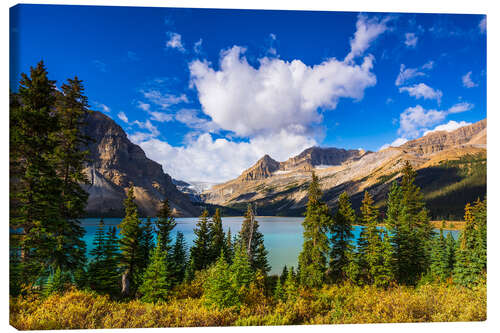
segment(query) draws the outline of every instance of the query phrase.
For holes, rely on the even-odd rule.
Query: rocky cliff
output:
[[[141,215],[154,216],[164,198],[168,197],[175,214],[182,216],[195,216],[199,214],[198,208],[193,206],[186,195],[177,190],[170,176],[164,173],[161,165],[147,158],[143,150],[129,140],[123,129],[107,116],[100,112],[91,112],[87,118],[85,132],[93,141],[89,147],[90,153],[88,157],[89,161],[84,169],[91,184],[83,186],[89,194],[88,204],[86,209],[89,216],[123,216],[123,202],[130,182],[134,185],[136,199]]]
[[[335,148],[312,147],[285,161],[279,162],[266,155],[253,166],[246,170],[236,179],[214,186],[200,195],[202,200],[208,203],[236,208],[244,208],[247,202],[255,202],[260,208],[259,214],[300,216],[303,212],[307,199],[307,188],[313,169],[320,179],[321,188],[325,195],[324,198],[330,206],[335,206],[339,195],[346,190],[352,197],[360,196],[364,190],[369,190],[376,198],[383,200],[391,181],[397,178],[405,161],[409,161],[420,175],[416,179],[424,185],[423,191],[436,198],[442,194],[430,192],[436,191],[436,186],[449,187],[449,193],[457,190],[466,192],[460,197],[464,200],[485,194],[485,176],[475,174],[474,183],[480,184],[466,194],[472,182],[468,174],[472,169],[470,163],[463,170],[459,170],[461,162],[456,162],[457,167],[445,167],[442,163],[464,159],[474,156],[475,166],[483,171],[486,153],[486,119],[479,122],[463,127],[451,132],[433,132],[421,138],[410,141],[399,147],[392,147],[376,152],[366,152],[362,150],[347,150]],[[463,203],[457,203],[458,208]]]

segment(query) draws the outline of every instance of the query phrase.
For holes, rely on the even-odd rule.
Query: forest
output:
[[[83,167],[86,157],[85,145],[92,140],[82,134],[83,119],[89,110],[82,82],[76,77],[68,80],[58,90],[41,61],[28,75],[22,74],[18,91],[10,93],[10,323],[18,329],[48,329],[195,326],[264,325],[446,321],[480,321],[486,319],[486,198],[479,198],[464,207],[465,226],[456,240],[449,233],[444,238],[443,227],[436,233],[432,226],[421,189],[415,182],[416,172],[408,161],[401,171],[402,176],[393,182],[385,202],[387,209],[382,220],[370,192],[365,191],[359,213],[353,209],[349,195],[345,192],[339,196],[337,206],[333,211],[324,203],[318,177],[312,172],[303,227],[303,245],[295,267],[284,267],[281,274],[271,275],[264,240],[253,206],[249,204],[239,233],[224,232],[220,210],[202,212],[194,231],[196,236],[193,246],[188,248],[182,232],[172,233],[177,223],[166,198],[155,219],[142,222],[135,202],[134,185],[130,184],[124,204],[125,216],[117,227],[106,227],[101,219],[89,257],[83,239],[84,231],[79,221],[85,214],[87,194],[80,185],[86,182]],[[360,237],[353,242],[353,225],[363,225]]]

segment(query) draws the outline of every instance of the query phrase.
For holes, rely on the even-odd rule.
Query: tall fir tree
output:
[[[434,237],[432,244],[431,253],[431,258],[430,271],[432,276],[437,279],[443,281],[447,279],[450,274],[448,262],[447,251],[447,244],[443,233],[443,229],[440,228],[438,237]]]
[[[216,262],[222,251],[226,259],[228,254],[227,252],[225,234],[223,230],[221,216],[219,207],[215,212],[209,225],[210,229],[211,239],[210,251],[211,261]]]
[[[299,265],[299,280],[302,285],[313,287],[317,287],[323,284],[327,269],[327,265],[329,246],[327,234],[329,228],[333,221],[329,208],[321,200],[322,195],[318,178],[313,171],[311,182],[308,189],[308,199],[305,218],[302,224],[303,228],[303,243],[302,250],[298,257]]]
[[[353,239],[352,227],[356,220],[356,216],[347,193],[343,192],[339,197],[338,203],[338,207],[333,219],[333,222],[330,226],[331,237],[330,239],[331,245],[329,274],[331,279],[335,282],[345,280],[347,276],[346,272],[349,266],[349,259],[353,257],[353,250],[352,237]]]
[[[141,249],[142,229],[140,224],[140,220],[138,216],[138,209],[136,203],[135,204],[134,188],[132,184],[130,184],[124,204],[125,210],[125,216],[119,225],[120,233],[121,237],[119,241],[121,253],[121,262],[123,271],[122,280],[122,294],[125,296],[129,296],[134,295],[140,282],[140,275],[142,272],[140,271],[142,256]]]
[[[21,266],[21,279],[25,284],[35,283],[41,276],[47,276],[50,267],[57,267],[60,263],[55,253],[63,250],[62,246],[55,237],[59,228],[65,224],[60,209],[62,180],[57,176],[57,160],[54,153],[58,143],[56,134],[60,129],[58,119],[54,113],[56,102],[55,81],[50,80],[42,60],[35,68],[31,67],[30,76],[23,73],[19,85],[18,93],[12,97],[10,116],[10,162],[11,166],[10,183],[11,207],[10,218],[11,230],[22,230],[22,234],[18,236],[19,242]],[[70,267],[61,267],[65,269]]]
[[[184,237],[183,233],[178,231],[176,235],[176,240],[173,247],[172,254],[172,261],[174,265],[174,279],[176,285],[182,282],[185,276],[186,269],[187,263],[187,246]]]
[[[268,253],[264,245],[264,236],[259,230],[259,224],[256,219],[254,211],[251,204],[248,204],[247,208],[238,238],[241,245],[243,245],[246,250],[249,261],[251,266],[254,271],[260,270],[263,274],[267,274],[270,270],[267,258]]]
[[[190,250],[190,258],[192,266],[195,271],[203,270],[209,266],[211,262],[210,253],[210,247],[212,242],[211,237],[209,226],[209,214],[207,210],[204,210],[198,221],[194,230],[195,237],[194,243]]]
[[[240,244],[239,244],[237,249],[235,251],[235,256],[232,263],[230,267],[231,274],[235,289],[241,294],[245,292],[249,288],[250,284],[255,278],[255,274],[252,267],[247,255],[246,247]]]
[[[453,280],[457,283],[464,286],[471,286],[480,282],[485,278],[486,270],[486,201],[482,202],[478,199],[473,205],[467,204],[465,208],[465,227],[460,235],[458,248],[456,252],[456,262],[453,273]]]
[[[226,244],[225,246],[226,250],[226,255],[225,257],[228,263],[231,264],[234,256],[234,244],[231,233],[231,229],[229,227],[225,238]]]
[[[389,229],[391,235],[394,252],[394,261],[395,265],[394,269],[396,278],[400,283],[412,285],[416,284],[422,275],[429,269],[433,232],[430,224],[422,194],[419,187],[415,185],[415,181],[416,173],[409,162],[407,161],[402,170],[402,174],[401,185],[394,183],[389,193],[386,223]]]
[[[83,82],[76,77],[62,84],[60,93],[58,94],[56,112],[60,128],[57,134],[57,146],[55,150],[55,157],[57,161],[57,172],[62,181],[60,206],[63,222],[57,229],[56,236],[59,243],[56,253],[57,257],[57,265],[73,270],[84,266],[86,260],[85,251],[85,243],[82,238],[85,232],[79,220],[84,216],[88,197],[88,193],[80,185],[89,182],[83,170],[88,154],[88,144],[92,141],[84,132],[85,120],[88,114],[88,102],[84,92]]]
[[[120,293],[120,280],[121,276],[120,263],[120,257],[119,242],[117,234],[116,226],[111,226],[106,233],[104,241],[103,257],[103,261],[106,272],[106,278],[103,282],[102,288],[106,291],[106,293],[116,298]]]
[[[149,265],[144,273],[143,281],[138,291],[142,295],[141,299],[145,302],[155,303],[159,302],[166,301],[170,295],[170,291],[173,285],[173,281],[170,279],[166,264],[167,262],[167,253],[163,248],[161,234],[157,240],[157,244],[151,252],[151,256],[149,261]]]
[[[225,259],[223,250],[220,255],[214,266],[211,268],[209,276],[204,285],[205,292],[204,293],[204,301],[207,306],[220,309],[237,306],[241,304],[239,295],[234,283],[234,278],[226,259]]]
[[[106,292],[105,282],[108,277],[106,264],[104,260],[105,246],[105,227],[103,219],[101,217],[98,227],[94,236],[93,244],[93,248],[90,252],[92,259],[90,260],[88,269],[90,288],[98,292]]]
[[[151,251],[155,248],[154,239],[154,234],[153,225],[150,218],[148,217],[145,222],[142,226],[142,238],[140,244],[143,260],[142,259],[141,269],[144,270],[149,264],[149,260]]]
[[[170,252],[171,248],[171,237],[170,233],[176,227],[176,222],[171,209],[167,198],[165,198],[157,215],[156,226],[157,231],[158,235],[158,239],[162,239],[161,245],[165,251]]]

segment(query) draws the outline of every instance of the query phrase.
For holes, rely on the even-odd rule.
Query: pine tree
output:
[[[85,232],[79,221],[85,214],[85,208],[87,204],[88,194],[81,185],[89,182],[83,170],[88,153],[88,145],[91,140],[83,131],[88,112],[88,105],[87,98],[84,94],[84,88],[81,80],[76,77],[69,80],[61,86],[61,93],[58,94],[56,112],[60,128],[56,135],[57,145],[55,151],[55,157],[57,161],[57,172],[62,181],[61,191],[60,210],[64,221],[57,229],[55,236],[59,243],[56,253],[57,259],[57,265],[71,270],[83,267],[86,261],[85,250],[85,243],[82,239]]]
[[[465,208],[465,220],[466,224],[464,230],[460,233],[459,246],[456,252],[456,262],[453,273],[453,280],[460,285],[471,286],[480,282],[486,273],[486,202],[482,202],[478,199],[473,206],[468,203]]]
[[[10,158],[11,172],[10,176],[11,188],[11,209],[10,216],[11,230],[22,230],[18,243],[21,250],[21,280],[27,284],[36,282],[40,277],[46,276],[49,267],[56,267],[60,264],[58,257],[54,254],[63,250],[61,245],[55,237],[60,227],[64,227],[64,220],[60,210],[62,180],[57,175],[57,160],[53,154],[57,146],[56,134],[60,128],[58,120],[53,111],[56,104],[55,81],[49,80],[47,70],[41,60],[35,68],[31,67],[30,76],[23,73],[20,81],[19,92],[12,96],[10,118]]]
[[[171,209],[167,198],[165,198],[159,211],[157,215],[156,225],[158,236],[162,241],[161,245],[166,252],[171,252],[171,239],[170,232],[176,227],[176,222]]]
[[[176,235],[176,240],[173,248],[172,255],[172,260],[174,264],[174,278],[176,285],[182,282],[185,276],[187,262],[187,246],[182,233],[178,231]]]
[[[209,307],[222,309],[234,306],[238,306],[241,304],[237,289],[235,287],[233,274],[228,263],[224,256],[224,252],[222,251],[215,265],[211,268],[209,277],[204,285],[205,292],[204,297],[205,304]]]
[[[99,223],[98,227],[94,236],[93,244],[94,248],[89,252],[92,258],[89,264],[88,272],[90,279],[90,288],[96,291],[101,292],[107,292],[105,282],[108,277],[106,263],[104,262],[105,244],[105,233],[104,222],[102,218]]]
[[[43,289],[43,295],[47,297],[54,293],[60,293],[64,291],[66,287],[70,282],[70,277],[67,273],[62,271],[60,267],[57,267],[53,273],[48,276],[46,283]]]
[[[208,211],[204,210],[198,221],[194,230],[195,237],[194,243],[190,250],[190,254],[192,262],[193,267],[195,271],[203,270],[209,266],[211,260],[210,255],[211,236],[210,234],[208,218]]]
[[[285,282],[286,276],[285,277],[285,278],[279,277],[278,277],[274,293],[274,299],[277,301],[286,301],[285,295],[285,291],[283,287],[285,283]]]
[[[121,237],[119,241],[121,253],[121,262],[124,272],[122,278],[122,294],[126,296],[134,294],[137,289],[141,272],[140,271],[142,256],[140,243],[142,238],[142,229],[140,225],[140,221],[138,215],[138,209],[135,203],[134,188],[131,184],[127,193],[127,197],[124,201],[125,212],[125,216],[119,225],[120,233]]]
[[[168,300],[173,281],[169,278],[166,264],[167,262],[167,253],[163,250],[162,240],[160,235],[156,245],[150,256],[150,262],[144,274],[143,281],[138,292],[142,294],[141,300],[145,302],[155,303]]]
[[[414,185],[416,174],[408,160],[403,167],[401,185],[394,183],[389,194],[387,216],[386,223],[389,229],[391,235],[394,253],[394,269],[396,278],[400,283],[412,285],[416,284],[422,275],[429,270],[430,262],[430,257],[433,232],[430,224],[422,194],[419,187]]]
[[[104,241],[103,258],[103,264],[105,268],[105,272],[106,279],[103,281],[102,288],[108,294],[114,296],[118,296],[120,291],[120,279],[121,275],[120,266],[120,260],[119,241],[117,235],[117,231],[115,226],[113,226],[108,228],[108,230],[106,233]]]
[[[288,269],[286,265],[283,268],[281,275],[279,276],[280,280],[284,283],[284,282],[286,279],[288,275]]]
[[[235,256],[232,263],[230,267],[231,274],[234,285],[239,294],[244,293],[243,289],[244,290],[249,287],[250,283],[255,280],[255,275],[247,256],[246,248],[244,246],[240,245],[238,249],[235,252]]]
[[[149,259],[151,251],[153,250],[155,246],[154,243],[153,226],[150,218],[148,217],[146,221],[142,227],[142,237],[140,245],[142,254],[141,270],[145,270],[149,263]]]
[[[318,179],[313,171],[311,182],[308,189],[308,199],[305,219],[302,224],[304,229],[303,234],[303,243],[302,250],[299,256],[300,284],[311,287],[316,287],[322,285],[325,279],[325,275],[327,268],[327,259],[329,247],[327,233],[329,227],[332,222],[332,218],[328,207],[321,200],[322,194],[320,188]]]
[[[255,217],[251,204],[248,204],[246,212],[239,235],[239,242],[245,247],[252,269],[255,271],[259,270],[266,274],[270,271],[267,259],[267,251],[264,245],[264,236],[259,230],[259,224]]]
[[[352,225],[356,222],[356,217],[349,198],[349,197],[345,191],[339,196],[338,207],[333,219],[333,222],[330,227],[331,236],[330,269],[330,276],[333,281],[343,281],[346,277],[346,270],[349,264],[349,258],[352,258],[353,246],[351,240],[353,236],[352,231]]]
[[[288,275],[283,286],[286,297],[286,301],[289,302],[294,302],[296,299],[298,295],[298,287],[297,282],[295,276],[293,267],[292,266],[288,273]]]
[[[228,263],[231,264],[234,257],[234,244],[232,240],[231,231],[229,227],[225,238],[226,242],[225,249],[226,247],[226,256],[225,256]]]
[[[381,261],[376,267],[373,274],[374,278],[373,282],[375,286],[385,288],[389,286],[392,281],[394,281],[394,270],[393,249],[390,240],[389,234],[385,231],[381,233],[382,240],[382,244],[381,248],[382,252],[382,256]]]
[[[449,276],[453,271],[455,266],[456,258],[456,242],[451,233],[449,232],[446,237],[446,270]]]
[[[226,259],[228,254],[226,246],[227,244],[225,238],[225,236],[222,225],[222,221],[219,208],[217,208],[214,215],[213,215],[211,223],[209,224],[211,237],[210,253],[212,262],[216,261],[220,255],[221,251],[223,251]]]
[[[442,227],[441,229],[440,227],[439,236],[434,238],[433,241],[431,253],[431,260],[430,269],[432,276],[442,281],[443,281],[449,276],[447,254],[447,245],[444,236]]]

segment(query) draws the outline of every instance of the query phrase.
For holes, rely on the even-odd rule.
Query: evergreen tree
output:
[[[83,170],[88,153],[88,145],[91,139],[84,132],[85,120],[89,112],[87,98],[84,94],[84,88],[81,80],[76,77],[69,80],[61,86],[61,93],[58,94],[56,112],[60,128],[56,135],[57,145],[55,149],[55,157],[57,165],[57,172],[62,181],[60,206],[63,222],[57,228],[56,235],[58,246],[55,253],[58,266],[73,270],[84,266],[86,261],[85,250],[85,243],[82,238],[85,232],[79,221],[85,214],[85,208],[87,204],[88,194],[81,185],[89,182]]]
[[[288,269],[286,265],[283,268],[281,275],[279,276],[280,280],[284,283],[284,282],[286,279],[288,275]]]
[[[255,278],[254,272],[248,259],[246,249],[244,246],[240,245],[238,249],[235,252],[235,256],[232,263],[230,267],[231,274],[234,285],[237,291],[241,294],[248,288],[250,284]]]
[[[390,240],[389,234],[385,231],[381,233],[382,241],[382,247],[381,245],[382,257],[380,263],[374,267],[373,271],[373,275],[374,279],[373,282],[375,286],[380,287],[388,287],[391,282],[394,281],[394,272],[393,249]]]
[[[247,208],[239,235],[239,242],[245,247],[249,261],[254,271],[260,270],[266,275],[270,270],[267,259],[267,251],[264,245],[264,236],[259,230],[259,224],[255,217],[251,204],[248,204]]]
[[[170,232],[176,227],[176,222],[171,209],[167,198],[165,198],[159,211],[157,215],[156,226],[158,235],[158,239],[161,239],[162,241],[161,245],[164,251],[169,252],[171,251],[171,239]]]
[[[450,275],[453,271],[455,266],[456,258],[456,242],[451,233],[452,232],[449,232],[446,237],[446,270]]]
[[[397,279],[400,283],[414,285],[429,268],[430,264],[430,256],[433,232],[430,224],[422,194],[419,187],[414,184],[416,174],[408,160],[403,167],[401,185],[394,183],[389,194],[387,216],[386,223],[389,229],[391,235],[394,252],[395,274]]]
[[[306,286],[315,287],[322,285],[324,281],[327,268],[327,259],[329,247],[327,233],[329,227],[332,222],[332,218],[328,207],[321,200],[322,194],[320,188],[318,179],[313,171],[311,182],[308,189],[308,199],[305,219],[302,224],[304,229],[303,234],[303,243],[302,250],[299,256],[300,283]]]
[[[431,260],[430,269],[432,276],[438,279],[443,281],[449,276],[450,272],[448,269],[447,250],[447,244],[443,234],[443,229],[440,227],[439,236],[433,239],[433,244],[431,252]]]
[[[176,235],[176,240],[173,248],[172,255],[172,260],[174,264],[174,278],[176,285],[182,282],[185,276],[187,262],[187,246],[182,233],[178,231]]]
[[[121,253],[121,257],[120,259],[124,273],[122,277],[122,294],[127,296],[129,295],[133,295],[137,289],[141,272],[140,271],[142,256],[140,243],[142,238],[142,229],[140,225],[140,221],[138,215],[138,209],[135,203],[134,188],[131,184],[127,193],[127,197],[124,201],[125,212],[125,216],[119,225],[120,233],[121,237],[119,241]]]
[[[274,293],[274,299],[277,301],[286,301],[285,295],[285,291],[283,287],[285,283],[285,282],[286,276],[285,277],[285,278],[279,277],[278,277]]]
[[[225,256],[228,263],[231,264],[234,256],[234,244],[232,241],[231,231],[229,227],[225,238],[226,242],[225,249],[226,247],[226,256]]]
[[[210,229],[211,241],[210,249],[211,261],[214,262],[217,260],[220,255],[221,251],[223,251],[226,259],[228,254],[227,252],[225,236],[222,225],[222,221],[219,208],[217,208],[214,215],[213,215],[211,223],[209,225]]]
[[[102,289],[108,294],[114,296],[118,296],[120,289],[120,278],[121,274],[120,267],[120,260],[119,241],[117,235],[117,231],[115,226],[113,226],[108,228],[108,232],[107,230],[104,241],[103,258],[103,265],[105,268],[105,275],[106,279],[102,283]]]
[[[12,96],[10,115],[10,158],[11,172],[10,176],[11,188],[11,209],[10,216],[11,230],[22,230],[18,244],[21,251],[21,280],[27,284],[36,282],[40,277],[45,276],[49,268],[61,265],[56,254],[64,250],[62,245],[56,238],[59,228],[64,227],[64,220],[60,210],[62,180],[57,176],[57,160],[54,154],[57,145],[56,134],[60,128],[58,119],[53,112],[56,104],[55,81],[49,80],[47,71],[42,61],[34,68],[30,68],[30,76],[23,73],[20,81],[19,92]],[[66,269],[71,267],[62,267]]]
[[[67,273],[62,271],[58,266],[53,273],[48,276],[46,283],[43,289],[43,295],[47,297],[48,296],[54,293],[59,293],[63,292],[71,281],[70,277]]]
[[[92,258],[89,264],[88,272],[90,279],[90,288],[99,292],[107,292],[105,285],[105,282],[108,277],[106,263],[104,262],[105,244],[105,236],[104,222],[102,218],[99,223],[98,227],[94,236],[93,244],[94,248],[89,252]]]
[[[167,253],[164,251],[160,234],[156,247],[151,253],[150,262],[144,274],[143,281],[139,289],[139,291],[142,295],[141,299],[146,302],[154,303],[167,300],[171,289],[173,281],[169,278],[166,264],[167,260]]]
[[[204,285],[205,289],[204,298],[205,304],[210,307],[221,309],[234,306],[239,306],[241,302],[238,293],[238,291],[235,287],[233,274],[231,271],[228,263],[224,256],[224,252],[222,251],[216,263],[210,271],[209,277]]]
[[[144,270],[149,264],[149,260],[151,251],[153,250],[155,246],[154,243],[153,226],[150,218],[148,217],[146,221],[142,227],[142,237],[140,247],[141,245],[142,259],[141,269]]]
[[[464,230],[460,233],[459,246],[456,253],[456,262],[453,273],[453,280],[460,285],[471,286],[480,282],[486,273],[486,202],[482,202],[478,199],[473,206],[468,203],[465,208],[465,220],[466,224]]]
[[[298,287],[293,267],[292,266],[288,273],[288,275],[285,281],[284,286],[284,294],[285,292],[287,302],[294,302],[296,299],[298,295]]]
[[[349,197],[345,191],[339,196],[337,213],[334,214],[333,222],[330,227],[331,236],[330,240],[332,245],[330,255],[330,276],[333,281],[340,281],[346,279],[346,273],[349,263],[349,258],[352,258],[353,254],[353,245],[350,243],[353,236],[352,231],[352,225],[356,222],[356,217],[349,198]]]
[[[209,228],[208,215],[208,211],[204,210],[198,221],[194,230],[195,237],[194,243],[190,250],[190,254],[194,271],[198,271],[207,268],[211,262],[210,253],[211,237]]]

